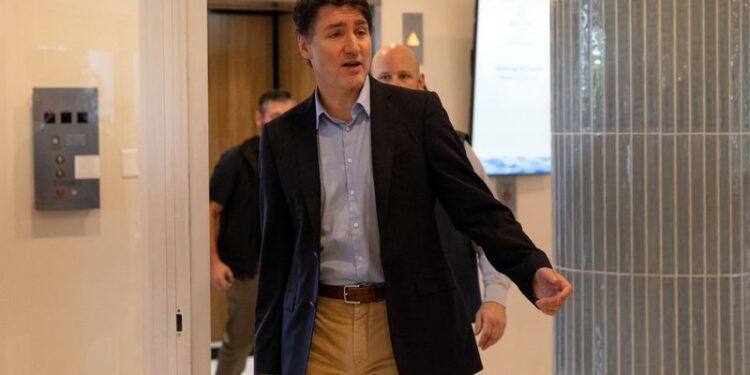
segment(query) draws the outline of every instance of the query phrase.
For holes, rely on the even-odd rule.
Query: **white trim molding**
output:
[[[140,0],[141,60],[140,122],[144,197],[143,201],[144,243],[149,254],[150,276],[145,297],[153,304],[150,319],[144,328],[150,340],[144,351],[150,375],[207,374],[210,370],[210,306],[208,256],[208,124],[207,95],[206,0]],[[178,333],[176,319],[178,312],[182,317],[182,331]]]

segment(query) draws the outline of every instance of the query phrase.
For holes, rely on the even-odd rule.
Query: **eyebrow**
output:
[[[328,25],[323,29],[326,30],[337,28],[344,27],[347,25],[344,21],[341,21],[331,24]],[[358,20],[354,22],[354,26],[357,27],[364,25],[367,25],[367,21],[363,20]]]
[[[324,29],[326,30],[335,28],[344,27],[345,25],[346,24],[342,21],[343,22],[339,22],[327,25]]]

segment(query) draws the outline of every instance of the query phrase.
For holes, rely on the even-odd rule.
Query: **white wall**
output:
[[[475,0],[381,0],[380,36],[382,45],[402,41],[402,13],[423,13],[424,69],[428,87],[439,94],[455,127],[466,131],[469,125],[471,84],[470,53],[473,43]],[[497,344],[481,354],[485,369],[482,374],[504,374],[547,375],[552,373],[553,350],[553,319],[542,314],[514,288],[510,293],[508,307],[508,325],[504,338]],[[526,176],[517,178],[517,217],[535,243],[551,256],[552,244],[552,224],[551,177],[546,176]]]
[[[470,55],[473,43],[474,1],[470,0],[382,0],[380,34],[382,46],[392,43],[402,43],[402,13],[423,13],[424,50],[422,70],[426,77],[426,83],[429,89],[438,93],[456,128],[466,131],[469,125],[469,105],[471,88]]]
[[[70,374],[144,374],[144,320],[147,315],[144,291],[147,280],[147,258],[140,241],[140,198],[137,180],[120,178],[120,149],[137,147],[138,137],[137,125],[139,26],[138,1],[92,0],[65,1],[53,0],[0,1],[0,154],[0,284],[0,375]],[[99,88],[101,171],[101,210],[39,212],[34,210],[31,105],[32,87],[76,87],[94,86]]]

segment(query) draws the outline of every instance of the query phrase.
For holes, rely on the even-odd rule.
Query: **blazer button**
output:
[[[315,307],[315,303],[313,301],[309,301],[309,305],[314,309]]]

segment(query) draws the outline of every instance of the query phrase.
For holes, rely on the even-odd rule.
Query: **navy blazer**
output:
[[[388,322],[395,360],[400,374],[474,374],[482,368],[473,333],[439,240],[434,211],[436,199],[440,201],[456,227],[482,246],[488,259],[496,269],[510,277],[527,297],[533,301],[532,281],[537,268],[550,266],[548,258],[527,237],[509,210],[494,198],[482,180],[475,174],[436,93],[410,90],[382,84],[370,77],[372,159],[382,263],[385,276]],[[256,324],[255,373],[305,374],[315,317],[319,278],[321,198],[314,95],[263,128],[259,163],[261,186],[261,225],[262,237]]]

